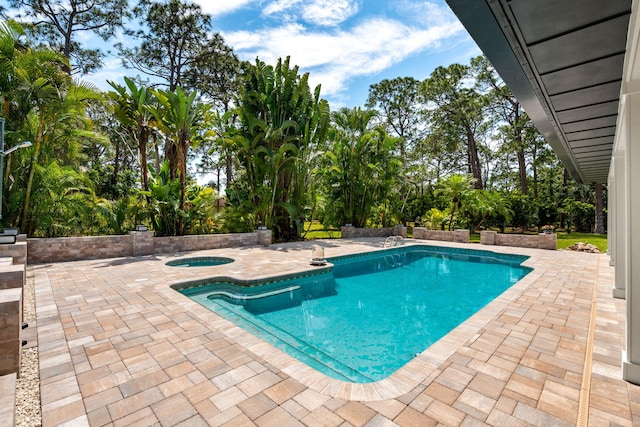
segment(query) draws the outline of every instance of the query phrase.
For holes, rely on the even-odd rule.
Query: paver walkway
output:
[[[218,275],[249,279],[309,270],[310,242],[259,247],[214,250],[188,254],[232,257],[235,263],[209,268],[177,268],[164,265],[172,256],[83,261],[30,266],[35,277],[43,420],[44,426],[71,425],[297,426],[562,425],[640,425],[640,388],[620,380],[624,324],[624,301],[612,299],[613,272],[606,255],[496,247],[490,250],[531,256],[524,264],[534,268],[533,272],[388,379],[375,384],[349,384],[325,377],[171,289],[169,285]],[[381,249],[382,239],[323,241],[326,257]],[[479,246],[437,242],[442,246],[487,249]]]

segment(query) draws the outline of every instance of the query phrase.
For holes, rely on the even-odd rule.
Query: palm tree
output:
[[[436,195],[440,194],[444,196],[445,198],[450,200],[450,207],[451,211],[448,229],[451,231],[451,227],[456,210],[460,210],[464,199],[470,194],[473,183],[473,179],[465,175],[456,175],[458,174],[449,176],[446,180],[440,182],[439,187],[436,191]]]
[[[471,220],[470,231],[475,232],[477,228],[487,224],[492,219],[500,221],[501,233],[504,228],[504,223],[510,221],[513,216],[509,199],[505,196],[497,191],[481,190],[474,190],[466,196],[465,204],[465,208]]]
[[[4,99],[2,113],[3,117],[7,118],[10,113],[11,94],[15,89],[17,85],[17,81],[15,72],[17,58],[20,53],[17,47],[18,39],[23,33],[21,26],[13,21],[4,21],[0,23],[0,91]]]
[[[29,223],[29,211],[34,178],[37,168],[41,161],[40,157],[42,149],[53,143],[57,135],[68,123],[72,128],[80,129],[89,125],[86,113],[87,102],[94,100],[100,100],[101,96],[95,87],[85,83],[74,81],[63,70],[62,66],[67,61],[64,57],[52,51],[43,51],[36,54],[26,54],[21,56],[17,62],[16,73],[19,83],[18,90],[28,106],[29,122],[33,124],[34,136],[31,162],[29,169],[23,211],[20,225],[28,234],[32,234],[35,226]]]
[[[165,138],[165,154],[169,164],[170,178],[175,180],[178,176],[180,180],[180,198],[179,209],[184,210],[186,194],[187,159],[188,151],[191,145],[203,137],[202,133],[205,129],[208,118],[208,106],[196,101],[197,92],[186,93],[178,86],[174,92],[159,90],[153,92],[157,100],[157,106],[151,106],[147,107],[152,113],[157,121],[156,125]],[[184,233],[184,224],[181,216],[179,216],[177,230],[180,236]]]
[[[126,87],[122,86],[110,81],[108,83],[116,90],[108,93],[109,97],[115,102],[114,111],[116,118],[130,131],[137,142],[140,159],[141,177],[142,187],[144,191],[149,191],[148,182],[147,147],[155,118],[153,114],[150,110],[155,100],[153,92],[144,87],[139,87],[130,79],[126,77],[124,79]]]
[[[329,137],[331,145],[324,153],[325,163],[322,172],[328,197],[333,201],[327,212],[326,220],[333,225],[350,223],[358,227],[365,227],[374,206],[386,203],[388,196],[401,168],[401,161],[393,154],[399,143],[399,138],[390,138],[385,129],[379,126],[373,127],[370,123],[377,113],[372,110],[363,110],[358,107],[351,109],[344,108],[333,114],[333,125]]]

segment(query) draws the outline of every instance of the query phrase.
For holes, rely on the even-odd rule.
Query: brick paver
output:
[[[283,245],[203,251],[194,254],[233,257],[236,262],[211,268],[178,268],[166,266],[164,262],[187,254],[124,259],[109,259],[30,266],[36,281],[37,324],[44,425],[122,425],[335,426],[524,425],[574,425],[577,421],[594,286],[598,284],[589,406],[590,424],[640,425],[640,388],[620,380],[624,325],[624,301],[612,299],[613,270],[604,255],[498,247],[490,247],[493,251],[530,255],[525,264],[535,270],[479,312],[384,381],[370,384],[350,384],[327,378],[173,290],[169,285],[200,280],[218,275],[247,279],[309,271],[310,242]],[[382,239],[355,239],[324,242],[326,257],[381,249]],[[437,245],[481,249],[476,245],[437,242]]]

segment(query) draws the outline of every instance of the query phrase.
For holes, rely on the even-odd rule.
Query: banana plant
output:
[[[179,226],[182,222],[184,212],[180,206],[181,188],[180,180],[171,177],[169,163],[165,161],[158,172],[151,171],[149,182],[149,190],[141,192],[149,198],[152,214],[153,228],[158,236],[174,236],[179,235]]]
[[[239,104],[235,111],[239,124],[234,139],[234,150],[243,169],[240,179],[246,182],[251,197],[253,214],[261,224],[274,229],[276,240],[293,240],[299,238],[301,228],[299,224],[304,221],[304,212],[309,200],[310,176],[314,166],[315,154],[326,138],[329,120],[328,102],[320,98],[320,86],[312,92],[309,87],[308,74],[299,75],[299,67],[290,67],[289,58],[278,61],[275,66],[270,66],[258,60],[249,67]],[[243,182],[237,182],[239,187],[243,187]]]

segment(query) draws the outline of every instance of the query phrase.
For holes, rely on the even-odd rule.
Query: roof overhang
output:
[[[576,181],[587,184],[607,182],[615,134],[631,5],[631,0],[447,0],[449,5],[522,105],[524,109]]]

